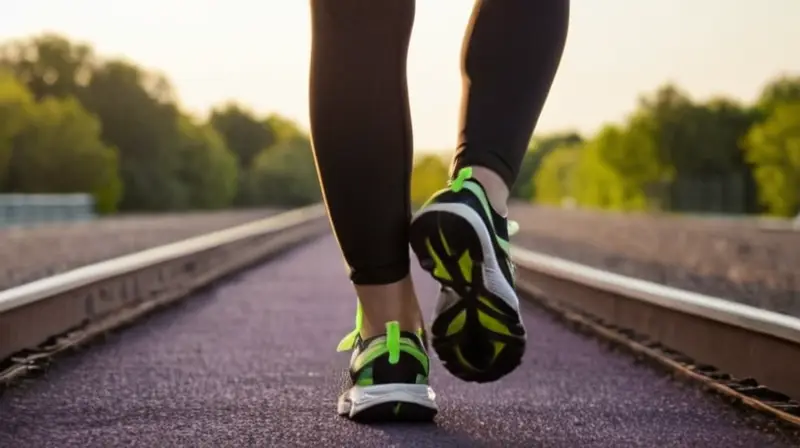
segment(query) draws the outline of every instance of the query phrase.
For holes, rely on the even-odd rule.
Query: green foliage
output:
[[[8,72],[0,71],[0,190],[7,187],[9,172],[9,166],[13,149],[12,142],[15,137],[24,127],[29,122],[34,104],[32,96],[29,91]]]
[[[215,209],[227,207],[236,195],[238,174],[239,169],[235,154],[228,150],[224,140],[210,125],[204,124],[199,125],[194,123],[187,117],[180,117],[180,134],[182,138],[179,148],[180,154],[180,162],[177,178],[181,183],[186,195],[185,202],[195,208],[206,209]]]
[[[537,175],[534,180],[535,201],[545,204],[558,205],[572,198],[576,192],[575,185],[575,173],[577,165],[580,161],[582,147],[578,145],[566,145],[552,149],[547,156],[543,158]]]
[[[121,207],[130,210],[168,210],[191,207],[185,201],[185,195],[176,176],[180,162],[177,149],[180,143],[179,124],[180,113],[173,103],[160,101],[157,96],[169,96],[162,91],[169,90],[162,85],[165,81],[129,63],[122,61],[109,61],[94,71],[90,83],[78,96],[88,109],[101,119],[103,140],[120,150],[120,171],[125,187]]]
[[[546,156],[556,149],[565,145],[575,145],[583,142],[583,137],[579,134],[575,132],[564,132],[541,136],[537,136],[531,140],[531,144],[523,159],[519,172],[517,180],[513,186],[510,193],[512,198],[530,200],[536,196],[535,189],[534,174],[540,167]]]
[[[800,119],[800,77],[783,76],[767,84],[759,101],[754,105],[743,105],[726,98],[713,98],[703,102],[695,101],[676,86],[667,84],[640,98],[638,107],[620,124],[606,126],[586,140],[574,131],[534,136],[529,151],[525,154],[517,181],[511,191],[512,197],[553,205],[568,205],[622,211],[646,210],[650,211],[736,213],[757,213],[764,207],[769,213],[784,215],[796,214],[800,205],[799,171],[795,146],[797,123]],[[412,199],[417,205],[445,183],[447,176],[446,164],[433,156],[417,161],[412,178]]]
[[[221,108],[212,111],[209,122],[224,138],[229,148],[236,156],[240,168],[246,170],[251,167],[256,156],[264,149],[274,144],[276,139],[272,128],[262,122],[251,112],[246,110],[235,104],[228,104]]]
[[[533,176],[536,189],[535,200],[543,203],[558,204],[569,198],[580,206],[617,210],[660,210],[696,212],[745,213],[758,211],[756,190],[770,189],[768,196],[780,196],[785,208],[797,208],[786,197],[789,181],[774,180],[774,168],[758,171],[756,158],[745,156],[744,140],[746,135],[764,116],[764,106],[747,107],[725,98],[715,98],[703,103],[695,102],[677,87],[668,84],[647,95],[641,97],[637,108],[622,124],[605,126],[578,150],[574,147],[560,148],[545,157]],[[788,101],[799,91],[792,83],[783,78],[767,87],[760,103],[772,105]],[[785,133],[775,141],[789,144]],[[773,179],[775,184],[767,187],[766,178]],[[787,173],[781,179],[790,177]]]
[[[435,192],[445,187],[449,177],[449,168],[441,157],[434,154],[419,157],[415,163],[412,172],[410,192],[411,203],[416,207],[421,206]]]
[[[260,117],[240,105],[227,103],[213,110],[205,124],[181,112],[169,81],[162,75],[125,60],[101,58],[90,46],[53,34],[43,34],[26,39],[10,41],[0,46],[0,191],[61,192],[81,191],[93,193],[99,211],[142,210],[216,209],[233,205],[256,206],[306,203],[321,198],[307,136],[295,123],[277,115]]]
[[[800,99],[795,102],[776,103],[774,108],[764,122],[753,127],[747,135],[745,145],[748,160],[755,168],[755,176],[759,189],[759,199],[770,214],[782,216],[794,216],[800,209]]]
[[[279,115],[273,114],[264,119],[263,123],[271,132],[275,142],[284,142],[292,140],[306,138],[305,133],[294,122]]]
[[[765,116],[770,114],[775,108],[783,104],[787,104],[800,102],[800,75],[796,76],[792,76],[784,74],[772,80],[765,85],[757,102],[757,106]]]
[[[37,100],[50,96],[60,98],[72,96],[78,91],[87,86],[91,79],[96,62],[93,51],[88,45],[73,43],[58,35],[50,33],[46,33],[23,40],[14,40],[0,46],[0,66],[9,70],[26,86]]]
[[[581,152],[580,157],[574,168],[575,169],[572,195],[577,205],[590,208],[621,209],[620,199],[623,195],[622,191],[624,187],[619,176],[602,157],[602,146],[595,140],[591,140],[585,144]]]
[[[308,136],[294,122],[278,115],[260,116],[238,104],[226,103],[212,110],[205,123],[181,111],[169,81],[161,74],[128,61],[101,57],[89,46],[51,33],[0,44],[0,191],[29,192],[92,192],[100,211],[139,210],[213,209],[232,206],[298,205],[320,200],[321,194]],[[697,102],[675,85],[665,85],[641,97],[634,112],[620,124],[607,126],[586,140],[574,131],[534,136],[511,192],[512,197],[552,204],[574,203],[581,206],[620,210],[713,211],[719,213],[766,212],[778,215],[796,214],[800,206],[800,76],[781,75],[766,84],[757,103],[745,106],[724,97]],[[442,157],[431,155],[418,158],[412,174],[411,199],[418,206],[447,182],[449,169]]]
[[[120,181],[117,172],[118,155],[116,149],[105,144],[100,139],[100,125],[97,119],[91,115],[73,98],[61,99],[47,98],[35,106],[27,124],[14,139],[14,147],[10,160],[10,174],[6,186],[12,191],[27,193],[57,192],[61,193],[88,192],[96,195],[99,212],[110,212],[115,210],[121,191]]]
[[[321,198],[321,193],[311,147],[309,140],[304,137],[295,137],[277,144],[276,146],[263,151],[256,157],[249,178],[250,196],[259,202],[285,206],[300,206],[318,202]]]

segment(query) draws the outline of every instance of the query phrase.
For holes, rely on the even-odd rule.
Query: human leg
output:
[[[339,350],[355,350],[350,369],[352,385],[340,398],[339,413],[355,418],[369,419],[400,418],[428,418],[436,412],[427,382],[429,362],[421,336],[416,332],[422,327],[422,319],[409,273],[408,228],[410,218],[409,187],[412,159],[411,129],[406,78],[406,58],[414,14],[414,0],[312,0],[312,50],[310,88],[311,131],[317,167],[332,226],[347,264],[359,303],[356,331],[343,340]]]
[[[564,48],[569,17],[569,0],[477,0],[465,39],[462,56],[463,82],[461,129],[449,187],[435,194],[412,219],[411,244],[421,263],[443,285],[432,326],[433,346],[447,369],[461,379],[480,382],[493,381],[509,373],[520,363],[525,347],[526,332],[519,315],[519,303],[514,288],[514,268],[509,257],[509,224],[506,217],[509,189],[515,181],[532,133],[548,94]]]

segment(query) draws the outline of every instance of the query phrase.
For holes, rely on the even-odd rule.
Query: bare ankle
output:
[[[400,325],[401,330],[408,331],[415,331],[421,327],[423,322],[419,305],[414,290],[413,282],[410,275],[398,282],[384,285],[356,285],[356,290],[362,308],[363,318],[361,336],[365,338],[374,336],[384,333],[386,322],[397,321]]]
[[[510,193],[509,189],[505,182],[499,175],[487,168],[480,166],[474,166],[472,169],[472,175],[483,187],[487,195],[487,197],[493,209],[502,216],[506,216],[508,211],[507,204]]]

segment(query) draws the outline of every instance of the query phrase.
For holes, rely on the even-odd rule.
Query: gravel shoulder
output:
[[[724,220],[698,219],[637,214],[628,215],[530,206],[524,203],[511,206],[510,217],[520,223],[520,232],[512,238],[513,242],[525,248],[560,257],[605,270],[709,295],[793,316],[800,317],[800,232],[772,232],[761,230],[750,223]]]
[[[281,211],[276,209],[260,209],[258,210],[184,213],[156,215],[134,215],[102,219],[90,222],[58,224],[33,228],[18,228],[0,229],[0,291],[39,279],[90,264],[230,227],[265,218]]]

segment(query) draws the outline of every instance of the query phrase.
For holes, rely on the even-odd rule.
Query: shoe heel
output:
[[[430,210],[419,215],[411,224],[409,240],[411,247],[418,259],[422,269],[428,272],[438,281],[447,287],[458,287],[469,286],[472,281],[470,273],[473,264],[483,263],[483,250],[476,232],[468,222],[458,214],[446,211]],[[462,260],[466,253],[470,260]]]

